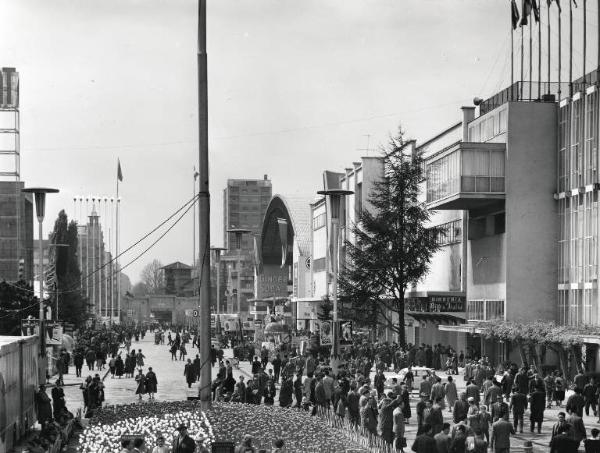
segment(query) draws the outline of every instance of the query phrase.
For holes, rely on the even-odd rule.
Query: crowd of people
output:
[[[471,350],[457,352],[441,345],[400,347],[394,344],[362,342],[352,343],[339,357],[329,357],[313,351],[302,354],[277,352],[262,347],[251,360],[251,377],[246,380],[242,374],[236,379],[233,372],[238,360],[226,358],[222,349],[213,345],[207,362],[218,370],[212,385],[213,399],[219,401],[294,407],[316,415],[326,413],[334,416],[341,426],[355,427],[368,436],[378,436],[400,453],[408,449],[405,428],[409,423],[417,423],[417,436],[410,449],[418,453],[449,453],[497,451],[504,452],[510,447],[510,436],[518,433],[541,434],[545,410],[553,405],[563,407],[551,432],[550,453],[575,452],[581,444],[590,452],[600,451],[599,432],[593,428],[588,436],[582,414],[599,416],[600,383],[579,373],[573,381],[574,393],[565,401],[568,382],[558,370],[543,376],[532,367],[511,365],[503,369],[494,368],[486,357],[481,358]],[[131,348],[132,341],[145,337],[146,329],[115,326],[111,330],[85,331],[78,336],[73,355],[77,376],[81,376],[84,359],[90,371],[106,371],[103,377],[98,373],[88,376],[81,387],[87,414],[103,404],[104,398],[104,379],[110,375],[111,379],[132,378],[139,400],[147,393],[151,401],[158,390],[158,378],[150,366],[144,374],[145,357],[141,349]],[[198,348],[198,338],[194,331],[154,329],[155,344],[162,345],[166,342],[173,361],[184,361],[183,374],[188,388],[198,381],[203,363],[199,354],[187,359],[187,348]],[[65,419],[59,402],[49,416],[43,415],[42,424]],[[459,392],[455,384],[460,368],[467,387]],[[68,373],[70,357],[64,350],[60,355],[63,362],[62,372]],[[122,451],[142,451],[132,439]],[[389,380],[384,373],[392,370],[403,373]],[[63,374],[59,373],[56,389],[60,389]],[[40,407],[45,406],[44,393],[40,392]]]
[[[269,359],[264,348],[252,361],[252,378],[246,380],[242,375],[235,381],[229,361],[219,360],[217,377],[213,383],[213,397],[218,400],[299,408],[315,415],[327,411],[339,418],[340,426],[348,425],[355,426],[368,436],[379,436],[399,452],[404,452],[407,447],[405,428],[416,417],[417,437],[410,449],[418,453],[487,452],[489,448],[497,452],[509,452],[511,435],[527,432],[533,436],[541,434],[544,411],[554,405],[565,408],[565,412],[560,412],[552,430],[549,451],[553,453],[577,452],[580,445],[588,452],[600,451],[599,431],[593,428],[588,435],[582,417],[584,411],[597,417],[600,385],[580,372],[574,379],[574,393],[565,401],[567,382],[557,370],[544,377],[532,367],[511,365],[499,370],[491,366],[487,358],[468,357],[435,347],[410,347],[406,351],[382,345],[361,344],[349,349],[340,357],[331,358],[309,354],[292,358],[278,353]],[[412,367],[422,363],[427,367],[429,358],[435,364],[447,363],[451,366],[441,367],[443,374],[439,376],[433,369],[418,377]],[[387,379],[384,372],[407,365],[402,381],[397,378]],[[462,370],[466,384],[464,391],[458,392],[455,381],[459,366]],[[418,402],[411,408],[411,393],[418,389]],[[451,413],[451,424],[444,421],[444,411]],[[528,424],[524,420],[528,409]]]

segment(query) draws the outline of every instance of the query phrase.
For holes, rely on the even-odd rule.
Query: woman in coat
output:
[[[120,378],[123,376],[124,372],[124,363],[120,355],[119,354],[115,360],[115,372],[117,377]]]
[[[445,386],[445,395],[448,405],[450,413],[451,412],[457,399],[458,399],[456,384],[453,381],[452,376],[448,376],[448,381]]]
[[[377,404],[374,397],[368,397],[360,400],[360,420],[361,426],[365,433],[371,432],[373,435],[377,435],[377,427],[378,421],[377,416],[377,412],[373,404]]]
[[[157,391],[157,381],[156,374],[153,372],[152,367],[149,367],[145,378],[146,386],[146,393],[148,393],[150,399],[154,399],[154,395]]]
[[[138,375],[136,375],[135,379],[137,384],[137,388],[135,393],[138,395],[140,400],[142,399],[142,395],[146,393],[146,379],[144,374],[143,373],[141,368],[140,367]]]
[[[135,354],[133,351],[128,355],[126,356],[125,365],[125,376],[128,377],[133,377],[133,375],[135,367]]]
[[[138,352],[136,356],[136,363],[138,367],[143,367],[144,365],[144,361],[145,355],[142,354],[142,350],[138,348]]]
[[[293,401],[292,397],[294,389],[292,380],[289,378],[287,378],[282,381],[279,397],[279,403],[281,407],[290,407]]]
[[[408,423],[408,421],[411,417],[412,413],[411,414],[410,401],[410,395],[406,385],[402,386],[401,396],[400,394],[402,401],[402,411],[405,422]]]

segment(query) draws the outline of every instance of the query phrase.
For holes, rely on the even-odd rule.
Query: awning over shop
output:
[[[257,302],[262,303],[271,303],[276,302],[274,303],[282,302],[286,302],[290,300],[290,298],[288,297],[268,297],[266,298],[254,298],[248,299],[248,302],[253,303]]]
[[[600,345],[600,335],[584,335],[586,336],[582,336],[581,338],[584,343],[591,344],[595,344]]]
[[[438,329],[442,331],[458,332],[474,334],[479,334],[483,332],[482,328],[470,323],[454,325],[438,325]]]
[[[457,313],[453,314],[430,312],[406,312],[406,316],[412,317],[415,321],[420,322],[430,322],[440,324],[440,329],[442,324],[450,325],[451,327],[455,327],[456,324],[463,324],[467,321]]]

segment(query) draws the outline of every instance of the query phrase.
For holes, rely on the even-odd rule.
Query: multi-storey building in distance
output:
[[[228,290],[228,312],[237,312],[238,303],[237,296],[238,287],[240,291],[240,312],[249,312],[248,299],[252,299],[254,292],[254,272],[252,258],[254,251],[255,236],[260,235],[264,216],[272,196],[272,187],[271,182],[265,174],[263,179],[229,179],[223,193],[224,213],[223,227],[224,245],[227,249],[221,259],[228,273],[221,278],[230,283]],[[249,234],[243,234],[238,245],[235,233],[227,233],[232,229],[239,229],[250,230]]]
[[[25,185],[20,179],[20,121],[19,98],[19,75],[14,68],[3,67],[0,71],[0,280],[16,281],[21,279],[33,283],[33,195],[21,193]]]

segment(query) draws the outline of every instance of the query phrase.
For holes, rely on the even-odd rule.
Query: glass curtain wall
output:
[[[599,325],[597,276],[598,272],[598,195],[595,184],[599,183],[597,174],[598,156],[598,91],[592,91],[560,107],[559,118],[559,135],[558,176],[557,185],[559,193],[558,208],[559,230],[558,255],[558,319],[561,324],[574,325]]]

